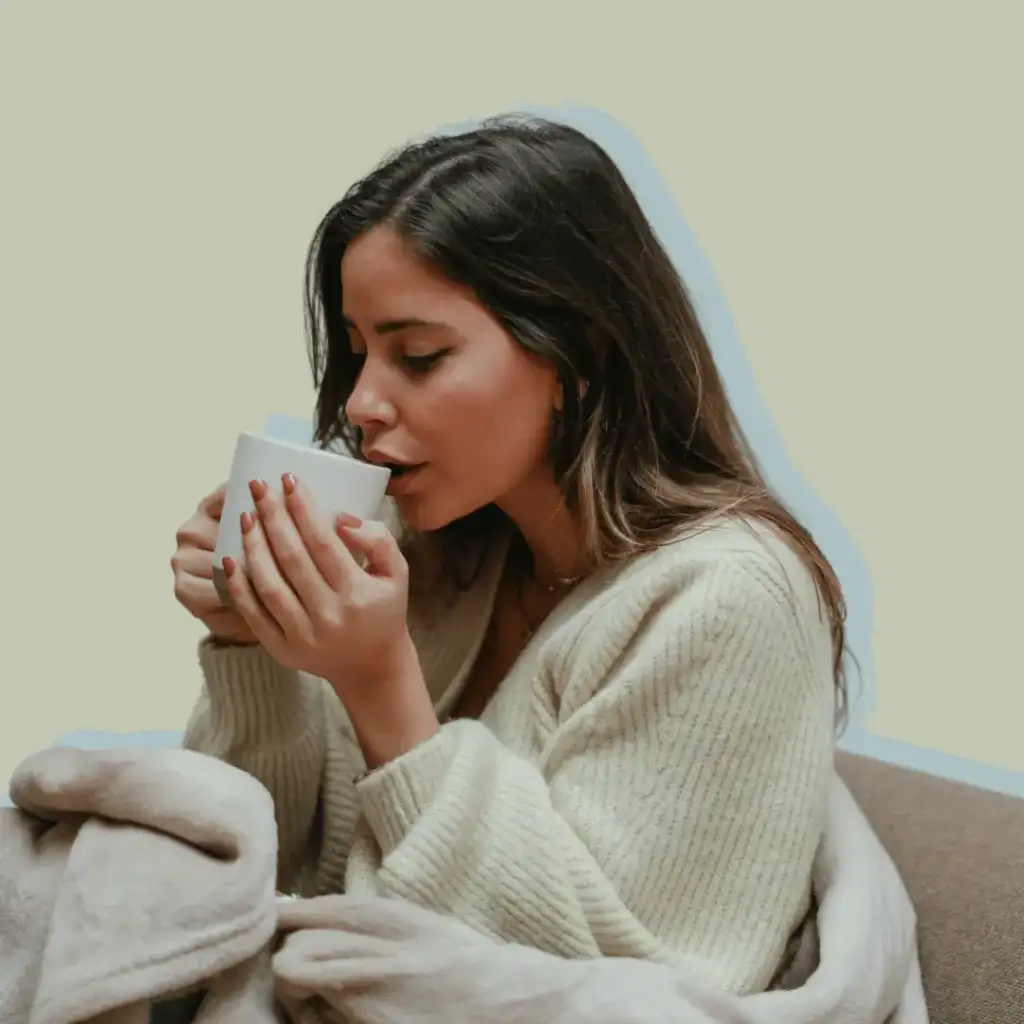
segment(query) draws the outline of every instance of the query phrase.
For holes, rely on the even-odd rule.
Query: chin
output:
[[[418,533],[426,533],[438,531],[478,511],[483,506],[457,507],[450,503],[441,501],[431,501],[427,495],[412,495],[394,499],[403,522]]]
[[[397,507],[403,521],[412,529],[421,533],[433,532],[442,529],[460,516],[451,514],[451,509],[445,509],[440,503],[432,502],[419,495],[415,498],[411,497],[395,499]]]

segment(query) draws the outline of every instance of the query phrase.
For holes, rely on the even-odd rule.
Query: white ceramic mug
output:
[[[274,439],[246,432],[239,435],[232,462],[213,560],[213,580],[219,595],[227,606],[231,603],[222,566],[225,556],[233,558],[240,568],[245,565],[240,519],[242,512],[255,510],[248,483],[255,479],[263,479],[278,497],[283,495],[282,476],[290,472],[309,490],[326,525],[331,527],[338,514],[345,513],[364,520],[376,518],[385,494],[390,475],[389,469],[333,452]]]

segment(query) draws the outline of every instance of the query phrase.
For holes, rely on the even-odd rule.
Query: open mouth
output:
[[[423,464],[401,464],[385,462],[381,464],[391,472],[393,478],[399,478],[406,474],[410,473],[422,467]]]
[[[425,468],[425,464],[392,464],[384,463],[391,471],[391,476],[388,483],[387,494],[397,497],[405,495],[410,489],[415,487],[421,471]]]

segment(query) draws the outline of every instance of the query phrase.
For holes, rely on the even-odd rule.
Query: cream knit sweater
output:
[[[262,780],[274,799],[280,834],[280,886],[306,894],[388,895],[460,918],[484,933],[572,958],[627,956],[673,964],[728,993],[747,993],[768,986],[808,905],[812,864],[825,823],[833,769],[835,708],[830,635],[812,578],[790,547],[766,527],[724,520],[650,554],[594,575],[568,596],[541,626],[478,720],[451,720],[432,740],[357,782],[363,763],[342,706],[325,682],[281,669],[259,648],[199,646],[205,686],[186,730],[185,746],[232,763]],[[496,548],[475,586],[452,605],[437,601],[410,609],[410,625],[428,684],[442,718],[454,702],[481,645],[506,552]]]

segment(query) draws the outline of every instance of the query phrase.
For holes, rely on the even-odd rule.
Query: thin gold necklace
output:
[[[581,581],[585,576],[567,577],[558,577],[555,581],[548,583],[540,580],[535,576],[532,555],[523,542],[521,546],[526,549],[517,574],[516,587],[516,603],[524,624],[524,645],[529,643],[537,631],[554,608],[550,608],[538,622],[532,622],[524,603],[524,584],[528,579],[552,596],[558,594],[560,599]]]

